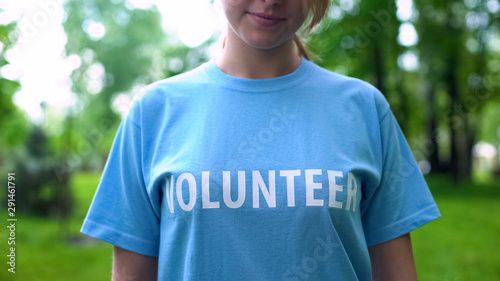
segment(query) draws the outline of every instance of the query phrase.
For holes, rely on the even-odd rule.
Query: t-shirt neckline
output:
[[[225,87],[240,91],[255,92],[265,92],[281,90],[296,85],[306,78],[311,68],[313,63],[302,57],[301,58],[301,62],[297,68],[292,72],[283,76],[273,78],[259,79],[253,79],[236,77],[225,73],[216,65],[214,57],[210,61],[206,62],[204,68],[209,77],[219,84]]]

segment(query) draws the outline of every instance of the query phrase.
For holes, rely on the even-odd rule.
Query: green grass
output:
[[[412,239],[419,280],[427,281],[476,281],[500,280],[500,185],[488,183],[455,185],[443,177],[434,176],[427,179],[443,217],[413,232]],[[68,243],[63,237],[87,237],[78,233],[99,181],[99,174],[78,173],[73,178],[73,192],[77,199],[73,217],[65,225],[53,219],[19,216],[16,227],[16,274],[7,273],[6,256],[2,253],[7,253],[7,233],[3,228],[0,235],[0,250],[3,256],[0,274],[0,280],[21,280],[25,281],[36,280],[70,280],[74,281],[85,280],[110,280],[112,246],[103,242],[96,242],[89,245]],[[0,209],[0,217],[6,217],[5,211]]]
[[[413,232],[412,236],[414,251],[418,273],[420,280],[439,281],[448,280],[452,281],[479,280],[483,281],[494,280],[500,280],[500,214],[500,184],[465,184],[455,185],[445,178],[435,176],[427,179],[442,215],[441,218]]]
[[[10,267],[6,264],[7,257],[2,253],[7,253],[8,246],[6,242],[8,233],[2,229],[0,233],[2,260],[0,275],[0,280],[21,280],[25,281],[36,280],[66,281],[91,280],[110,280],[112,256],[112,246],[106,243],[98,241],[91,241],[91,245],[68,243],[66,237],[70,236],[78,238],[87,237],[78,233],[89,206],[99,180],[100,174],[88,174],[82,173],[73,176],[73,191],[77,200],[72,218],[66,223],[52,219],[24,216],[18,212],[16,226],[16,273],[12,274],[6,270]],[[6,218],[6,212],[2,210],[0,217]]]

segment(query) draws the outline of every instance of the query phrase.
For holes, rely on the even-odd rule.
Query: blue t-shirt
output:
[[[230,76],[221,71],[212,60],[191,71],[153,84],[133,106],[119,128],[94,199],[81,231],[115,245],[141,254],[159,257],[158,280],[371,280],[371,266],[367,247],[390,240],[407,233],[441,216],[405,139],[384,97],[372,86],[359,80],[332,73],[303,58],[300,66],[293,72],[282,77],[267,79],[246,79]]]

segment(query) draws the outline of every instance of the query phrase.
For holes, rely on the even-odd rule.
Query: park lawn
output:
[[[500,186],[491,184],[455,185],[442,177],[433,176],[427,179],[442,214],[441,218],[426,225],[412,233],[413,244],[419,280],[427,281],[498,280],[500,275],[500,238]],[[16,232],[16,274],[7,273],[7,264],[2,261],[4,270],[0,271],[0,280],[52,280],[56,281],[61,280],[110,280],[112,246],[103,242],[84,239],[87,243],[68,243],[62,237],[61,232],[74,238],[87,237],[78,233],[99,180],[99,174],[80,173],[73,176],[73,190],[76,200],[75,211],[70,221],[63,227],[59,221],[43,218],[18,216]],[[0,241],[7,241],[7,233],[3,230],[0,234]],[[7,252],[7,243],[1,243],[0,249],[3,254]],[[6,212],[1,212],[0,216],[6,217]]]
[[[500,280],[500,228],[500,184],[462,184],[456,185],[443,177],[434,176],[427,179],[442,215],[439,219],[413,232],[412,238],[419,280],[441,281]]]
[[[112,256],[112,245],[96,240],[84,240],[71,243],[67,242],[69,236],[74,240],[86,236],[79,233],[81,225],[91,201],[99,180],[100,174],[78,173],[72,179],[74,195],[76,199],[74,212],[72,218],[64,224],[60,221],[52,219],[20,215],[19,209],[16,215],[18,220],[16,224],[16,274],[7,271],[6,257],[2,254],[7,253],[8,247],[7,243],[1,243],[0,248],[2,255],[2,269],[0,273],[0,280],[20,280],[25,281],[38,280],[42,281],[49,280],[53,281],[110,280]],[[0,234],[0,241],[7,241],[7,233],[3,230]],[[0,217],[7,217],[6,211],[2,210]]]

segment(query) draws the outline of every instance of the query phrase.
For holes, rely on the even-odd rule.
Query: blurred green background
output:
[[[4,187],[0,192],[1,207],[0,216],[6,225],[0,228],[1,280],[110,280],[112,246],[80,234],[79,230],[96,188],[118,124],[137,94],[149,83],[187,71],[208,60],[218,48],[216,42],[220,33],[216,30],[198,36],[196,41],[164,24],[169,16],[167,2],[115,0],[110,1],[34,0],[16,4],[0,2],[0,177]],[[500,85],[500,4],[499,0],[422,1],[334,0],[323,23],[313,33],[307,36],[309,49],[318,56],[312,59],[324,68],[370,82],[385,94],[409,142],[441,211],[443,217],[412,233],[419,280],[500,280]],[[7,173],[15,173],[16,193],[16,274],[8,273],[7,184]],[[189,15],[196,18],[195,6],[205,14],[214,13],[206,0],[182,1],[193,11],[169,6],[175,13],[188,16],[179,26],[192,25],[191,29],[198,31],[211,24],[190,20]],[[48,55],[59,47],[48,31],[55,26],[63,34],[56,60]],[[60,93],[42,85],[50,74],[66,79],[55,84]],[[54,102],[54,97],[68,96],[65,102]],[[58,65],[59,60],[66,63],[66,71]],[[44,80],[33,85],[33,76]],[[34,71],[33,62],[41,66]]]

